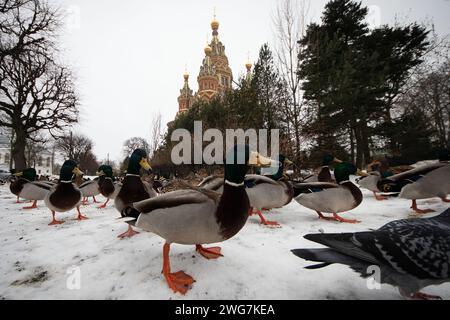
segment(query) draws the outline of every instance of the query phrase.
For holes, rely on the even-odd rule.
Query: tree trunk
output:
[[[355,163],[355,144],[353,131],[351,125],[349,128],[350,146],[350,154],[351,160],[350,158],[351,163]]]
[[[26,141],[26,133],[19,128],[15,129],[16,134],[16,138],[13,147],[11,159],[12,158],[14,162],[15,169],[20,170],[22,170],[26,168],[26,157],[25,153]]]

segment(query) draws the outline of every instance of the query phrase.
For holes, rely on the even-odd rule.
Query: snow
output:
[[[127,229],[127,225],[118,219],[119,215],[110,202],[105,210],[98,210],[93,204],[83,207],[81,211],[91,219],[79,222],[74,220],[76,211],[57,214],[57,219],[66,221],[63,225],[47,226],[52,217],[42,201],[38,203],[38,209],[29,211],[20,209],[25,204],[16,204],[8,185],[0,186],[0,243],[1,247],[0,274],[0,299],[275,299],[402,299],[396,288],[383,284],[380,290],[369,290],[366,281],[346,266],[334,265],[315,270],[308,270],[303,267],[312,264],[293,255],[290,250],[296,248],[320,246],[302,238],[306,233],[327,232],[349,232],[375,229],[392,220],[411,217],[410,201],[396,198],[377,202],[369,191],[363,189],[364,199],[362,205],[342,216],[360,219],[362,223],[354,225],[319,220],[314,212],[301,206],[294,201],[283,208],[274,210],[266,215],[267,219],[278,221],[283,227],[273,229],[260,225],[258,216],[250,217],[245,227],[233,238],[220,244],[224,257],[216,260],[207,260],[196,253],[193,246],[172,245],[170,254],[172,271],[183,270],[197,280],[186,295],[174,294],[167,286],[162,275],[162,246],[164,242],[158,235],[143,232],[132,238],[120,240],[116,236]],[[418,201],[419,208],[432,207],[438,214],[448,207],[437,198]],[[450,299],[450,282],[439,286],[431,286],[425,289],[427,293],[440,295],[445,299]],[[79,290],[69,286],[73,267],[78,268],[81,280]]]

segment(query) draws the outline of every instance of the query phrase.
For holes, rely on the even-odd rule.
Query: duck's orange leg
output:
[[[80,209],[80,208],[78,205],[77,208],[78,215],[76,219],[76,220],[81,221],[81,220],[85,220],[89,219],[89,218],[81,214]]]
[[[173,273],[170,272],[170,257],[169,259],[170,244],[165,242],[163,249],[163,273],[165,278],[168,285],[175,293],[179,292],[184,295],[189,290],[189,286],[194,282],[194,279],[183,271],[180,271]]]
[[[333,213],[333,216],[335,220],[340,222],[347,223],[351,223],[353,224],[358,223],[362,222],[354,219],[347,219],[340,217],[337,213]]]
[[[56,225],[64,223],[62,222],[64,221],[59,221],[55,219],[55,211],[52,211],[52,221],[47,225]]]
[[[98,206],[99,209],[105,208],[110,199],[108,198],[105,203],[101,204],[103,205]]]
[[[333,217],[328,217],[324,216],[321,212],[316,210],[317,214],[319,215],[319,219],[321,219],[329,221],[335,221],[337,220]]]
[[[128,227],[127,231],[118,235],[117,237],[120,238],[132,237],[137,234],[139,234],[140,233],[136,231],[130,226],[132,225],[128,225]]]
[[[422,292],[417,292],[411,296],[411,299],[418,300],[443,300],[442,297],[434,295],[427,294]]]
[[[443,202],[450,203],[450,199],[448,199],[445,197],[441,197],[441,199]]]
[[[87,197],[84,197],[82,201],[82,205],[87,205],[89,202]]]
[[[270,221],[265,219],[262,214],[261,211],[262,210],[257,210],[256,212],[260,218],[261,219],[261,223],[267,226],[274,227],[281,227],[279,223],[275,221]]]
[[[216,259],[223,256],[221,253],[221,248],[219,247],[215,247],[205,248],[201,245],[197,244],[196,247],[196,251],[200,253],[201,255],[207,259]]]
[[[37,200],[34,200],[32,205],[30,206],[26,206],[22,208],[24,209],[33,209],[37,208]]]
[[[380,195],[379,195],[375,192],[373,192],[375,199],[379,201],[386,200],[387,198],[387,197]]]
[[[15,203],[19,204],[20,203],[21,203],[19,196],[17,196],[17,199]]]
[[[420,214],[424,214],[428,213],[435,212],[434,210],[430,209],[418,209],[416,199],[414,199],[412,200],[412,204],[411,208],[417,213]]]
[[[101,203],[97,201],[95,197],[96,196],[93,196],[93,200],[95,200],[92,202],[97,203]]]

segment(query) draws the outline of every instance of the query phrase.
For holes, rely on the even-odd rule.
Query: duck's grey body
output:
[[[377,183],[380,181],[381,177],[380,173],[376,171],[372,171],[374,172],[369,172],[369,175],[358,180],[358,185],[364,188],[373,192],[381,192],[378,188]]]
[[[302,183],[294,185],[294,189],[297,189],[300,194],[294,198],[296,201],[303,206],[316,211],[330,213],[339,213],[353,209],[361,203],[362,199],[362,194],[358,187],[349,181],[344,181],[339,184],[319,182],[306,183]]]
[[[214,243],[226,240],[221,233],[219,224],[214,213],[216,212],[219,199],[219,195],[214,199],[197,190],[178,190],[164,194],[152,199],[134,203],[133,207],[141,213],[138,218],[135,225],[140,228],[158,235],[165,239],[169,243],[175,243],[189,245]]]
[[[265,209],[280,208],[292,201],[293,193],[288,182],[280,181],[275,181],[267,177],[256,175],[246,175],[245,180],[245,184],[254,184],[254,187],[247,187],[246,190],[251,207],[255,209]]]
[[[98,178],[96,179],[84,182],[79,186],[80,191],[81,190],[83,197],[91,197],[96,196],[100,194],[100,191],[98,182]]]
[[[437,168],[426,174],[422,177],[416,181],[403,187],[399,195],[400,198],[411,199],[425,199],[434,197],[438,197],[445,198],[450,192],[450,164],[447,163]]]
[[[19,196],[27,200],[44,200],[47,194],[51,189],[54,185],[52,184],[38,181],[35,181],[24,184]]]
[[[223,192],[223,188],[224,178],[219,176],[213,175],[212,175],[203,179],[197,186],[199,188],[207,189],[208,190],[212,190],[221,193]]]
[[[249,174],[245,176],[245,185],[250,186],[245,188],[247,194],[249,199],[250,207],[261,210],[262,209],[280,208],[289,203],[293,197],[293,192],[288,182],[280,181],[275,181],[271,178],[260,175]],[[197,187],[215,191],[221,194],[223,191],[223,184],[224,182],[223,177],[213,176],[209,176],[202,181]]]

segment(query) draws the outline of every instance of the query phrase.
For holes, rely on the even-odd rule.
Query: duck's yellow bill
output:
[[[342,163],[343,161],[335,157],[333,160],[334,162],[338,163]]]
[[[18,173],[14,173],[13,176],[19,177],[23,175],[23,172],[16,172]]]
[[[366,177],[364,176],[368,176],[368,174],[364,172],[359,169],[357,169],[356,175]]]
[[[85,174],[77,167],[75,167],[72,172],[74,174],[78,176]]]
[[[284,165],[289,165],[293,164],[293,162],[286,158],[284,161]]]
[[[96,175],[98,176],[102,176],[106,174],[103,172],[103,170],[102,170],[98,172],[97,170]]]
[[[150,170],[151,168],[151,167],[147,160],[143,158],[140,162],[141,163],[139,163],[141,167],[145,170]]]
[[[255,151],[251,151],[249,159],[248,164],[254,166],[263,167],[267,167],[271,166],[274,162],[275,161],[267,157],[262,156],[262,155]]]

